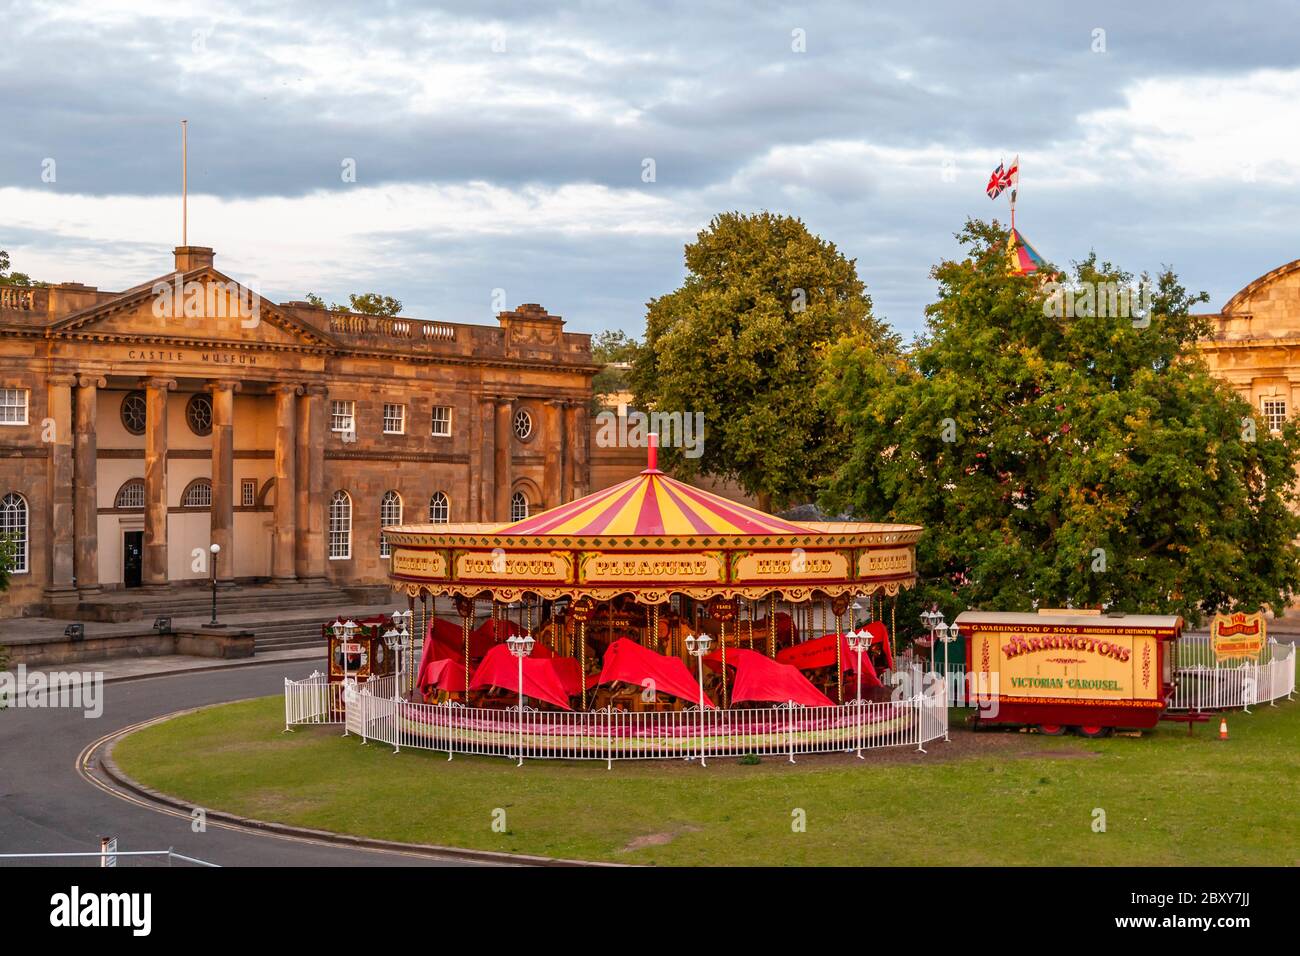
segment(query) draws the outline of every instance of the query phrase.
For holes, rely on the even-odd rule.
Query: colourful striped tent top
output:
[[[728,535],[809,535],[808,528],[677,481],[651,466],[635,477],[603,490],[500,528],[496,533],[504,535],[625,536],[656,535],[705,536]]]
[[[1008,251],[1009,267],[1012,274],[1021,275],[1028,275],[1034,273],[1043,265],[1044,261],[1031,244],[1027,242],[1018,230],[1012,229],[1008,242]]]

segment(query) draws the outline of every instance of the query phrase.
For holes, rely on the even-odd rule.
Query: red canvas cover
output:
[[[559,674],[566,693],[571,697],[580,696],[582,689],[582,675],[581,666],[576,658],[553,656],[548,648],[539,643],[534,647],[533,658],[539,657],[536,651],[540,648],[545,650],[544,659],[548,659]]]
[[[783,611],[778,611],[774,618],[776,626],[776,634],[778,642],[788,643],[798,638],[798,629],[790,615]],[[761,632],[765,640],[768,634],[768,619],[764,617],[754,621],[753,629],[756,641]]]
[[[565,678],[553,659],[530,657],[523,660],[523,693],[527,697],[546,701],[566,710],[570,709]],[[505,644],[497,644],[487,653],[472,676],[470,683],[470,690],[486,687],[495,687],[518,692],[518,663]]]
[[[731,697],[733,702],[754,701],[779,703],[791,701],[807,706],[833,706],[833,702],[813,686],[797,668],[771,659],[760,653],[745,649],[737,649],[728,653],[729,665],[733,654],[736,659],[736,675]]]
[[[609,644],[604,654],[601,672],[591,686],[616,681],[624,682],[636,686],[645,686],[644,681],[651,680],[655,690],[698,705],[701,693],[700,686],[680,658],[662,655],[629,639],[619,639]],[[706,707],[714,706],[711,700],[705,696]]]
[[[881,647],[885,655],[887,668],[892,669],[894,665],[892,650],[887,629],[881,621],[873,621],[864,628],[873,635],[872,645]]]
[[[463,665],[456,661],[448,658],[429,661],[427,668],[423,664],[416,684],[422,689],[432,687],[438,690],[459,693],[465,689],[466,680]]]
[[[837,664],[835,644],[838,637],[845,674],[853,672],[856,666],[857,656],[850,648],[845,635],[828,635],[805,642],[778,651],[776,660],[782,663],[789,664],[803,671],[824,667],[833,667]],[[878,676],[865,651],[862,658],[864,686],[875,687],[882,686]]]

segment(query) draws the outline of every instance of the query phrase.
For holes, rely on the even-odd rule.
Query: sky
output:
[[[189,120],[189,243],[215,247],[217,268],[279,301],[374,290],[400,298],[411,317],[490,324],[494,301],[541,303],[579,332],[643,331],[646,301],[675,289],[685,277],[681,250],[718,212],[770,210],[796,216],[855,261],[878,314],[906,336],[922,331],[934,263],[960,253],[954,235],[969,216],[1007,220],[1006,195],[990,202],[983,188],[997,163],[1021,157],[1017,226],[1046,258],[1063,266],[1093,251],[1135,273],[1171,266],[1216,309],[1252,279],[1300,255],[1300,14],[1292,4],[1104,3],[995,6],[967,3],[566,3],[248,2],[0,0],[0,244],[20,272],[121,290],[167,271],[180,236],[180,119]]]

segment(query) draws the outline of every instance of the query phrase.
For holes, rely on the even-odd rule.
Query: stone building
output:
[[[497,327],[340,313],[301,302],[271,303],[216,270],[211,248],[177,247],[173,271],[121,293],[69,283],[40,288],[0,287],[0,531],[17,543],[18,567],[0,600],[0,617],[44,612],[71,617],[105,591],[137,587],[161,593],[173,585],[209,579],[208,546],[218,544],[217,581],[317,582],[342,586],[385,582],[386,558],[380,525],[418,521],[505,521],[588,492],[592,363],[589,336],[564,332],[562,319],[531,303],[499,315]]]
[[[1213,332],[1200,344],[1210,371],[1232,385],[1256,410],[1260,427],[1275,429],[1300,406],[1300,260],[1295,260],[1258,277],[1233,296],[1219,312],[1208,316],[1213,324]]]

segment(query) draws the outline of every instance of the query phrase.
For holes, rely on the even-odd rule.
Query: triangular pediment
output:
[[[230,344],[299,350],[338,347],[333,337],[289,315],[254,290],[206,265],[183,274],[173,272],[135,287],[110,300],[69,315],[52,326],[49,333],[54,337],[139,338],[198,344]]]

